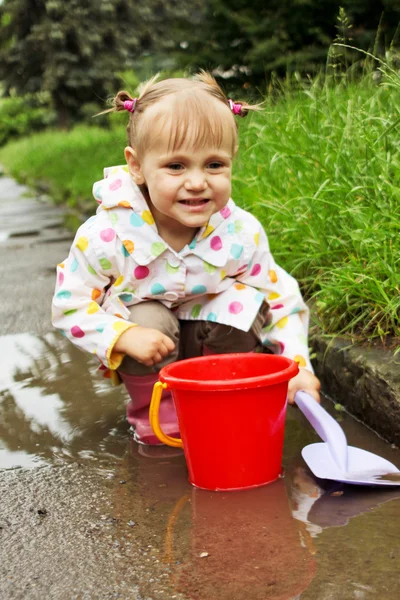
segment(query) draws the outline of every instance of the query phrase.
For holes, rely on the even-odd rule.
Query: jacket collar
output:
[[[133,183],[126,166],[105,168],[105,179],[93,185],[93,194],[96,200],[100,205],[97,212],[103,210],[124,209],[123,214],[119,210],[116,218],[109,215],[115,230],[122,243],[121,250],[125,256],[131,255],[137,264],[143,266],[147,265],[161,255],[168,249],[181,257],[193,254],[215,267],[222,267],[227,263],[229,256],[229,249],[224,242],[223,232],[226,228],[226,222],[235,210],[235,204],[231,198],[225,207],[220,211],[212,215],[208,223],[200,229],[189,245],[185,246],[180,253],[175,253],[159,235],[149,207],[139,188]]]

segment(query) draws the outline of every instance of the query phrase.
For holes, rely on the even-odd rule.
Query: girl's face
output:
[[[188,140],[179,150],[170,149],[170,127],[157,127],[157,122],[155,122],[153,136],[154,142],[140,159],[131,147],[125,148],[125,155],[132,177],[137,185],[143,185],[147,189],[149,204],[160,233],[169,231],[184,234],[195,235],[195,230],[205,225],[213,214],[221,210],[228,202],[231,192],[232,148],[231,123],[229,109],[221,105],[222,118],[227,117],[227,127],[223,130],[228,132],[223,138],[219,147],[205,145],[196,149]],[[146,111],[145,118],[152,118],[150,113],[153,106]],[[188,134],[187,139],[192,139]]]

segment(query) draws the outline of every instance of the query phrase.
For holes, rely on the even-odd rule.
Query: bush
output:
[[[17,96],[0,99],[0,146],[4,145],[13,138],[28,135],[35,131],[41,130],[51,125],[55,122],[55,114],[46,102],[42,101],[39,97],[31,95],[21,97]]]

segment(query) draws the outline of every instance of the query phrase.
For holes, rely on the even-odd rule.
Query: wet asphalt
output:
[[[269,486],[244,492],[218,493],[195,489],[188,483],[185,461],[180,449],[138,447],[131,439],[124,418],[125,391],[97,378],[96,363],[51,329],[49,308],[54,286],[55,265],[64,259],[73,237],[62,227],[62,210],[30,195],[27,189],[4,176],[0,178],[0,262],[2,289],[0,322],[0,599],[105,599],[170,600],[279,600],[394,599],[400,595],[400,488],[382,489],[352,487],[314,479],[301,458],[301,447],[319,439],[296,408],[288,410],[283,464],[286,476]],[[338,417],[351,444],[382,455],[400,467],[400,452],[342,412]]]

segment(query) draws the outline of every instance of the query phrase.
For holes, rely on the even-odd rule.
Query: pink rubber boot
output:
[[[131,398],[127,405],[127,419],[134,431],[133,437],[137,443],[151,445],[161,445],[161,443],[154,433],[149,421],[149,408],[154,384],[158,381],[158,374],[151,374],[143,376],[130,375],[118,372]],[[163,393],[160,405],[159,416],[160,424],[162,429],[167,435],[179,438],[180,434],[175,408],[171,394],[167,389]]]

